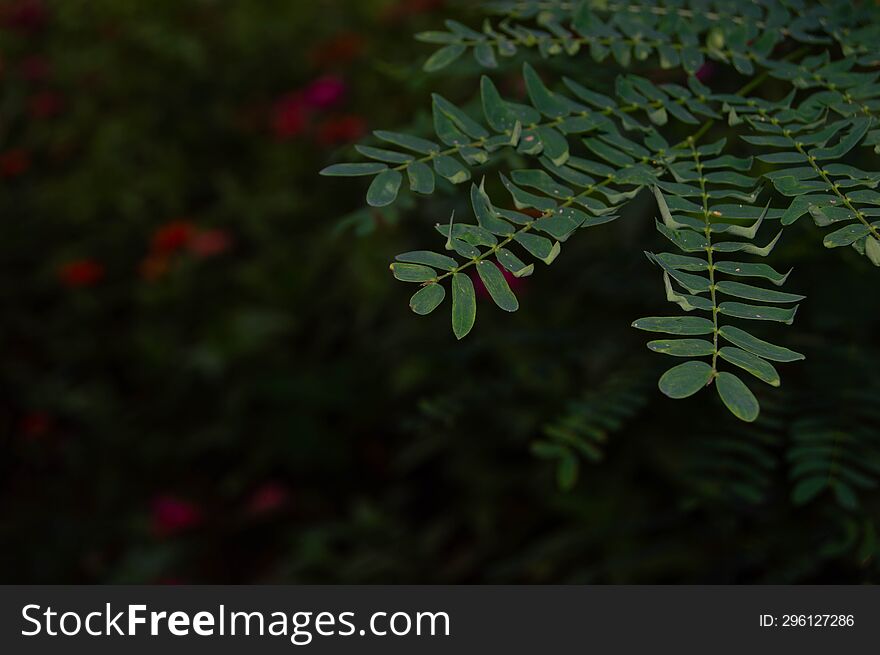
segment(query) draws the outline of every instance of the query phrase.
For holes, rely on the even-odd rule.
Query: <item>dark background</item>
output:
[[[476,328],[464,342],[454,342],[446,311],[419,319],[406,308],[412,289],[391,279],[387,265],[399,251],[438,246],[432,224],[465,207],[462,189],[446,188],[419,203],[404,194],[394,210],[364,210],[365,182],[316,176],[329,163],[356,159],[350,144],[374,129],[404,129],[428,135],[431,90],[465,105],[476,95],[478,67],[464,59],[434,77],[420,71],[431,49],[411,37],[453,15],[478,26],[480,14],[437,0],[239,0],[8,0],[0,9],[0,581],[33,583],[485,583],[867,582],[877,580],[877,492],[861,490],[856,506],[843,507],[829,492],[801,505],[792,501],[788,459],[794,422],[817,412],[845,433],[852,426],[877,436],[877,276],[862,256],[821,248],[821,233],[804,219],[785,233],[776,264],[797,266],[787,288],[809,296],[783,343],[808,354],[807,362],[782,366],[783,389],[762,393],[763,419],[755,426],[740,425],[709,393],[679,403],[666,400],[655,388],[662,364],[629,323],[664,308],[662,284],[641,253],[658,242],[646,193],[630,205],[622,220],[570,241],[552,269],[540,268],[517,288],[523,309],[511,316],[482,301]],[[564,420],[599,421],[604,462],[583,462],[572,490],[559,490],[556,464],[532,454],[532,445]],[[608,407],[604,394],[622,387],[639,407],[617,422],[595,418],[595,406]],[[616,71],[581,59],[545,63],[543,71],[566,66],[600,85]],[[520,94],[517,59],[492,75],[508,95]],[[707,72],[711,85],[738,87],[744,80],[721,68]],[[649,67],[640,72],[657,81],[677,78]]]

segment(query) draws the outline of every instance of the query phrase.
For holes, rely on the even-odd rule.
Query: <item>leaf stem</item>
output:
[[[703,174],[703,166],[699,152],[695,144],[695,139],[690,138],[689,142],[699,178],[703,209],[703,217],[705,225],[704,232],[707,243],[706,247],[712,307],[713,337],[712,373],[708,384],[718,375],[717,364],[719,352],[719,330],[718,319],[719,309],[716,296],[715,269],[713,258],[713,252],[711,240],[711,224],[708,200],[709,196],[706,190],[706,180]]]

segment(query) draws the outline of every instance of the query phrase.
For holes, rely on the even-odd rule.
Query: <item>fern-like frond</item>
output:
[[[411,191],[425,196],[435,192],[435,174],[457,185],[472,180],[476,169],[489,163],[494,153],[504,148],[513,148],[523,156],[538,158],[544,169],[567,184],[585,188],[592,184],[590,176],[612,177],[608,183],[638,181],[639,185],[652,182],[651,167],[667,163],[669,144],[652,128],[674,121],[689,125],[700,125],[700,119],[721,117],[710,90],[692,77],[687,88],[676,84],[656,85],[638,75],[619,76],[616,86],[616,98],[593,91],[573,80],[565,78],[568,94],[550,90],[528,63],[523,70],[530,105],[504,99],[488,76],[481,79],[481,103],[485,124],[474,119],[457,106],[435,93],[433,101],[434,128],[439,142],[395,132],[377,131],[376,135],[386,147],[356,146],[360,153],[374,162],[336,164],[321,171],[324,176],[374,176],[366,196],[368,204],[379,207],[395,202],[406,174]],[[623,136],[622,131],[636,133],[631,139]],[[614,175],[626,167],[625,177]]]
[[[756,156],[759,161],[779,166],[764,175],[782,195],[791,198],[791,204],[781,217],[782,225],[790,225],[808,212],[818,226],[835,228],[823,240],[827,248],[851,246],[875,265],[880,266],[880,196],[876,189],[880,184],[880,172],[867,171],[842,162],[861,147],[880,144],[880,130],[875,116],[880,90],[875,73],[864,78],[862,74],[841,72],[836,76],[825,68],[815,75],[823,80],[834,79],[832,87],[809,96],[795,109],[756,101],[746,104],[739,98],[728,98],[729,121],[734,122],[744,120],[757,134],[742,137],[747,142],[767,151]]]
[[[871,43],[876,43],[878,10],[871,2],[808,2],[801,0],[763,0],[759,2],[735,2],[728,0],[686,0],[682,2],[591,0],[514,0],[488,3],[488,10],[501,17],[497,24],[485,20],[481,32],[454,21],[446,21],[447,31],[430,31],[417,35],[418,40],[443,46],[426,61],[425,70],[436,71],[450,64],[470,50],[481,67],[498,67],[498,58],[514,56],[520,48],[536,48],[542,57],[573,56],[586,49],[595,61],[600,62],[611,56],[622,66],[657,55],[663,68],[683,67],[689,73],[695,73],[708,58],[732,65],[742,74],[753,74],[756,63],[764,63],[777,44],[786,39],[810,45],[838,43],[845,53],[871,56],[877,52]]]
[[[568,490],[576,484],[581,466],[581,461],[598,462],[604,459],[604,448],[610,435],[622,429],[641,412],[648,401],[648,390],[652,380],[651,372],[640,369],[617,373],[597,387],[590,390],[577,399],[569,402],[564,413],[543,427],[543,438],[533,443],[532,451],[536,456],[555,462],[557,483],[561,489]]]
[[[390,268],[397,279],[420,285],[409,304],[418,315],[430,314],[451,294],[452,331],[459,340],[473,329],[477,311],[476,281],[502,310],[513,312],[520,306],[507,278],[532,275],[536,262],[553,263],[566,240],[578,230],[616,220],[621,207],[646,187],[652,188],[662,216],[655,226],[680,252],[646,253],[661,270],[666,294],[685,314],[639,318],[633,326],[678,337],[650,342],[650,349],[689,360],[662,375],[659,388],[669,397],[684,398],[714,384],[723,403],[740,420],[755,422],[760,410],[756,397],[739,376],[744,372],[774,387],[781,384],[774,363],[797,361],[805,356],[756,336],[745,321],[792,323],[802,296],[778,290],[791,274],[750,258],[770,255],[783,230],[763,231],[777,220],[781,229],[809,213],[819,226],[834,228],[823,240],[827,247],[850,245],[880,267],[880,176],[853,156],[880,152],[880,88],[876,39],[859,41],[878,32],[880,9],[870,3],[804,2],[800,0],[688,0],[627,4],[598,0],[576,2],[527,0],[493,5],[505,18],[479,32],[451,21],[448,32],[431,32],[421,38],[445,45],[428,62],[432,70],[449,63],[471,48],[484,66],[524,45],[537,47],[543,55],[575,53],[586,44],[597,61],[612,55],[622,64],[658,53],[664,65],[694,72],[708,57],[731,63],[746,75],[758,64],[765,69],[735,94],[714,92],[690,74],[684,84],[657,84],[636,75],[617,75],[612,93],[586,87],[582,81],[564,78],[565,90],[548,85],[528,63],[522,68],[527,101],[504,99],[488,76],[481,79],[479,119],[437,94],[433,99],[433,135],[430,139],[394,132],[375,132],[382,144],[356,147],[368,161],[330,166],[323,175],[372,176],[366,201],[377,208],[396,201],[406,177],[410,191],[424,196],[435,192],[438,176],[454,184],[470,183],[472,219],[453,218],[437,225],[444,247],[400,254]],[[754,153],[746,158],[724,138],[705,144],[704,138],[723,116]],[[793,88],[785,96],[746,97],[769,78]],[[486,178],[485,173],[512,153],[519,168]],[[807,44],[777,60],[772,52],[782,39]],[[762,178],[777,192],[761,207]],[[809,52],[837,45],[845,56]],[[560,455],[568,480],[572,475],[571,457]]]
[[[797,409],[799,417],[791,426],[789,447],[786,454],[792,486],[791,496],[794,504],[803,505],[829,493],[843,509],[853,510],[858,506],[860,494],[877,489],[880,478],[880,407],[876,402],[880,389],[876,376],[876,368],[865,369],[866,375],[852,378],[848,383],[805,395]]]
[[[698,146],[690,141],[694,167],[688,183],[664,184],[664,189],[679,199],[672,204],[680,213],[675,216],[660,187],[654,189],[662,220],[657,221],[657,230],[686,255],[671,253],[647,253],[649,260],[661,268],[668,300],[687,312],[706,313],[697,316],[687,315],[654,316],[637,320],[632,325],[638,329],[684,337],[651,341],[648,346],[651,350],[689,360],[668,370],[660,379],[659,389],[670,398],[683,399],[714,383],[721,400],[737,418],[751,423],[759,416],[759,404],[754,395],[736,374],[720,368],[721,363],[738,368],[772,386],[780,386],[780,376],[770,361],[785,362],[803,359],[803,355],[762,340],[731,323],[737,320],[778,322],[790,325],[794,319],[801,296],[741,282],[738,278],[761,273],[777,285],[782,276],[775,271],[754,268],[756,264],[724,260],[725,255],[736,253],[764,257],[772,251],[781,236],[781,231],[764,246],[752,244],[768,214],[765,208],[750,227],[716,219],[724,213],[710,209],[710,199],[733,197],[745,193],[738,188],[753,184],[753,179],[731,170],[723,170],[738,165],[730,160],[717,172],[711,157],[721,151],[718,145]],[[743,240],[718,240],[733,236]]]
[[[700,504],[759,505],[767,501],[777,479],[780,466],[780,452],[785,441],[789,398],[785,397],[762,401],[761,416],[746,429],[737,429],[725,423],[693,427],[693,432],[700,435],[689,447],[681,477],[693,495],[695,502]]]

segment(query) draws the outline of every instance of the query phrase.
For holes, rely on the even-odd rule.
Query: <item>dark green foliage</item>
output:
[[[695,49],[648,12],[642,15],[664,42],[638,45],[622,11],[595,10],[604,25],[626,37],[606,35],[607,56],[596,64],[584,42],[576,56],[539,57],[549,47],[478,43],[435,76],[421,73],[422,63],[438,48],[408,39],[458,11],[460,38],[476,38],[461,25],[480,26],[479,4],[330,0],[314,3],[187,0],[144,2],[44,0],[50,21],[26,35],[0,20],[3,71],[2,332],[0,566],[6,582],[529,583],[878,582],[878,546],[876,336],[880,331],[871,245],[823,249],[823,238],[860,221],[836,219],[827,189],[790,197],[777,190],[823,179],[773,172],[807,168],[796,149],[744,141],[771,136],[758,109],[813,136],[805,151],[836,148],[853,129],[851,97],[874,114],[874,68],[860,48],[874,45],[875,21],[837,35],[851,43],[806,43],[800,33],[778,38],[772,60],[752,60],[752,76],[708,53],[708,45],[747,54],[758,47],[685,17],[699,34]],[[661,287],[666,270],[674,294],[705,305],[706,252],[683,252],[667,238],[695,230],[665,227],[653,190],[659,187],[676,222],[705,222],[689,135],[705,161],[709,192],[742,194],[710,200],[711,223],[751,228],[770,204],[755,238],[712,233],[713,241],[768,247],[797,198],[805,207],[764,259],[742,249],[713,259],[726,302],[799,309],[794,326],[722,314],[716,349],[710,312],[669,304]],[[737,375],[761,404],[758,419],[745,424],[728,411],[714,386],[674,403],[656,389],[665,370],[692,360],[710,366],[717,349],[719,372]],[[862,213],[873,207],[876,136],[873,126],[841,160],[816,160]],[[232,238],[225,251],[210,256],[190,247],[154,253],[168,224],[188,223],[198,237],[217,229]],[[322,76],[341,77],[347,91],[340,105],[308,114],[297,129],[300,92]],[[725,11],[724,31],[767,4],[724,1],[662,3],[698,13]],[[88,257],[104,265],[103,279],[70,289],[58,279],[63,264]],[[379,173],[395,169],[402,176],[392,205],[365,207],[362,199]],[[323,128],[336,122],[381,131],[357,148]],[[188,525],[162,526],[155,507],[167,495],[177,500]],[[357,161],[352,180],[315,176],[316,168]],[[816,477],[829,483],[801,505],[791,497],[798,484]],[[50,117],[36,117],[46,91],[62,94],[62,110]],[[819,11],[817,3],[788,4],[785,25]],[[389,200],[398,178],[387,175],[370,199]],[[679,64],[696,65],[699,51],[712,66],[694,80]],[[49,77],[31,76],[34,55],[49,62]],[[16,149],[30,152],[30,170],[16,173]],[[627,328],[637,316],[663,317],[638,324],[670,335]],[[544,0],[545,10],[573,12],[575,4]],[[507,21],[542,30],[536,14]],[[803,27],[803,32],[824,39],[826,22]],[[277,110],[292,111],[293,124],[273,122]],[[806,438],[832,450],[798,450]],[[851,11],[854,3],[826,3],[831,11]]]
[[[539,457],[556,462],[557,482],[561,489],[570,489],[577,483],[582,459],[595,463],[601,462],[604,458],[604,450],[610,436],[619,431],[631,421],[647,404],[648,390],[652,380],[652,372],[640,368],[615,374],[598,387],[589,391],[567,405],[565,413],[557,419],[543,427],[544,439],[532,443],[532,452]]]
[[[449,43],[438,53],[440,62],[460,57],[465,46],[474,46],[478,61],[496,64],[484,49],[537,46],[544,57],[561,53],[574,58],[585,43],[599,62],[611,52],[621,67],[659,55],[665,67],[684,66],[688,86],[653,83],[639,75],[618,75],[613,98],[566,77],[567,94],[549,88],[528,62],[522,70],[530,106],[504,100],[487,76],[480,81],[484,118],[495,135],[447,100],[434,95],[434,128],[448,150],[414,138],[395,137],[390,141],[419,153],[454,184],[470,180],[469,166],[500,162],[500,150],[507,147],[532,160],[532,168],[513,170],[511,179],[500,175],[516,210],[534,214],[517,214],[492,203],[482,183],[470,191],[477,224],[440,226],[448,249],[465,259],[444,275],[410,281],[438,283],[476,264],[479,271],[491,274],[490,295],[501,308],[513,312],[519,305],[488,260],[502,248],[516,275],[526,270],[518,253],[506,254],[514,243],[549,264],[576,230],[609,222],[643,187],[652,186],[659,208],[658,231],[687,256],[648,253],[649,260],[662,268],[667,298],[687,312],[706,312],[709,320],[654,317],[635,321],[634,328],[680,335],[711,335],[711,353],[698,349],[691,355],[674,343],[667,347],[673,356],[711,357],[710,365],[700,361],[677,364],[660,379],[660,390],[672,398],[685,398],[714,383],[723,402],[736,417],[751,423],[759,414],[758,400],[738,376],[743,371],[775,387],[781,377],[770,362],[783,351],[728,322],[740,320],[792,323],[803,297],[747,283],[739,277],[763,277],[778,286],[786,279],[769,266],[728,260],[735,255],[769,257],[783,234],[781,229],[754,244],[765,221],[788,226],[808,212],[819,226],[838,225],[823,241],[827,248],[850,245],[880,267],[880,198],[880,175],[841,162],[856,148],[880,144],[876,117],[880,92],[869,46],[855,44],[850,34],[875,34],[880,11],[865,2],[849,8],[781,1],[761,6],[751,4],[624,5],[586,0],[579,2],[514,2],[493,4],[494,9],[516,20],[533,18],[549,32],[533,31],[508,21],[501,22],[508,39],[488,26],[482,35],[451,20],[447,34],[433,33],[422,40]],[[706,55],[733,66],[740,73],[752,75],[757,64],[765,72],[736,93],[714,93],[693,75]],[[370,205],[387,205],[397,193],[400,175],[414,160],[402,160],[395,170],[380,172],[367,194]],[[752,148],[750,157],[737,156],[726,138],[702,143],[722,114]],[[752,97],[749,92],[768,76],[791,83],[796,89],[783,98]],[[779,194],[780,208],[756,205],[765,178]],[[788,38],[807,46],[782,59],[773,59],[774,46]],[[671,140],[671,122],[693,127],[682,141]],[[470,331],[474,316],[469,307],[464,329],[452,308],[458,338]],[[826,48],[836,43],[847,56],[832,60]],[[545,233],[530,249],[527,241],[535,231]],[[740,371],[718,371],[720,360]],[[735,334],[725,346],[724,330]],[[813,47],[822,54],[803,56]]]

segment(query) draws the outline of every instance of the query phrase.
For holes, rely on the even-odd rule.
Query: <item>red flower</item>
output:
[[[364,39],[358,34],[354,32],[343,32],[314,46],[309,55],[312,65],[318,68],[346,65],[361,55],[364,49]]]
[[[49,432],[51,425],[51,419],[49,415],[43,412],[36,411],[25,414],[19,422],[19,431],[27,438],[32,439],[44,436]]]
[[[60,113],[63,107],[63,102],[62,98],[59,94],[52,91],[42,91],[31,96],[28,102],[28,113],[30,117],[37,119],[45,119],[53,117]]]
[[[325,146],[330,146],[338,144],[349,143],[357,140],[363,136],[366,132],[366,122],[362,117],[355,115],[347,115],[323,121],[319,126],[316,137],[318,142]]]
[[[154,499],[151,506],[151,523],[154,534],[161,537],[173,536],[198,525],[202,519],[202,513],[199,507],[193,503],[173,496],[163,495]]]
[[[306,109],[300,93],[289,93],[278,100],[272,109],[271,122],[271,128],[277,140],[287,140],[302,134],[306,126]]]
[[[191,222],[181,220],[168,223],[155,230],[152,240],[152,248],[154,253],[169,253],[177,251],[187,246],[195,233],[195,229]]]
[[[0,176],[5,177],[16,177],[26,172],[30,167],[30,154],[25,150],[20,148],[16,148],[0,153]]]
[[[62,265],[59,269],[58,273],[60,281],[63,285],[69,288],[80,288],[93,286],[103,279],[105,272],[103,265],[91,259],[82,259],[68,262]]]
[[[5,27],[12,30],[27,33],[31,33],[41,30],[48,21],[49,15],[42,0],[19,0],[4,4],[0,9],[0,22]]]
[[[303,94],[303,101],[308,107],[321,110],[329,109],[339,104],[346,92],[346,84],[340,77],[334,76],[325,76],[316,80],[304,89]]]
[[[211,229],[197,232],[192,238],[188,244],[188,249],[193,255],[199,258],[206,258],[222,254],[228,250],[232,245],[233,241],[228,232],[220,229]]]
[[[285,505],[289,498],[289,494],[287,488],[279,483],[275,482],[268,482],[256,489],[251,496],[247,504],[247,510],[250,515],[263,515],[271,513],[279,509]]]
[[[45,57],[38,55],[33,55],[21,61],[20,66],[20,72],[23,78],[30,82],[40,82],[46,80],[50,75],[51,69],[49,61]]]

